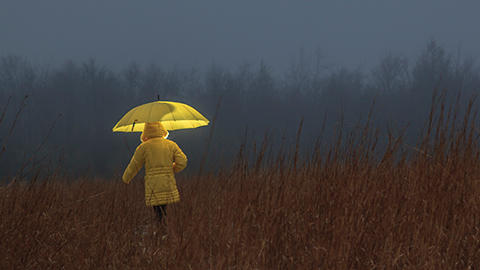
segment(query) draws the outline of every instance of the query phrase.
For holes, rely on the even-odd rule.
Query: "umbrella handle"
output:
[[[139,119],[135,119],[133,122],[131,131],[133,132],[135,125],[138,120]]]

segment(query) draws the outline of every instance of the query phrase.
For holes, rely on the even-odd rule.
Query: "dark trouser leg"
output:
[[[159,224],[161,224],[162,220],[166,217],[166,209],[167,205],[155,205],[157,206],[153,206],[154,211],[155,211],[158,223]]]

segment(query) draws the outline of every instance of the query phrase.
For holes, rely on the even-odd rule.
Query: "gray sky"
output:
[[[480,57],[480,1],[423,1],[419,0],[395,1],[265,1],[261,0],[215,1],[164,1],[86,0],[76,1],[56,0],[35,1],[1,0],[0,5],[0,56],[11,54],[23,56],[30,61],[41,64],[51,61],[56,65],[70,59],[79,62],[91,57],[116,71],[126,67],[132,60],[142,65],[154,62],[167,69],[174,66],[206,68],[214,62],[231,70],[246,61],[256,65],[263,59],[274,72],[283,74],[291,60],[298,56],[301,49],[311,55],[318,46],[328,61],[338,66],[355,67],[363,63],[367,69],[377,63],[386,52],[403,53],[411,59],[419,55],[431,37],[435,37],[438,43],[449,52],[454,52],[460,47],[464,56]]]

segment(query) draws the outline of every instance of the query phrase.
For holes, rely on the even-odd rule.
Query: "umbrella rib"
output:
[[[198,123],[199,119],[197,119],[197,118],[190,110],[188,106],[184,106],[187,111],[191,114],[193,119],[195,119]]]
[[[151,115],[151,112],[153,108],[153,104],[155,103],[152,103],[150,107],[150,108],[147,118],[145,122],[146,122],[150,119]]]
[[[176,121],[176,120],[171,108],[170,109],[171,104],[167,103],[167,107],[169,108],[170,112],[171,115],[174,121]]]

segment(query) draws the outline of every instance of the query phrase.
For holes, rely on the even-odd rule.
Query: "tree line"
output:
[[[309,55],[303,51],[292,61],[282,77],[273,75],[272,68],[263,61],[256,65],[244,62],[234,70],[228,70],[216,64],[204,71],[194,68],[164,68],[154,63],[144,66],[133,63],[116,73],[92,59],[81,62],[68,61],[59,66],[33,64],[21,56],[7,55],[0,57],[0,109],[5,108],[0,123],[0,171],[2,176],[32,173],[42,166],[56,168],[75,173],[92,173],[96,175],[117,176],[122,173],[139,141],[139,134],[115,134],[110,130],[126,112],[135,106],[160,99],[184,102],[196,108],[212,121],[208,127],[172,132],[170,138],[178,143],[190,159],[189,173],[197,172],[204,156],[205,168],[217,168],[233,160],[241,145],[250,146],[267,138],[272,141],[271,148],[288,147],[299,138],[305,152],[321,136],[328,136],[337,129],[351,129],[366,121],[370,115],[378,120],[378,129],[387,133],[388,128],[409,126],[407,137],[413,141],[418,137],[423,121],[429,114],[434,91],[444,93],[446,101],[457,102],[462,109],[480,88],[480,68],[472,57],[463,57],[460,52],[448,52],[431,38],[416,59],[409,59],[402,54],[386,53],[372,69],[339,67],[327,62],[319,50]]]

